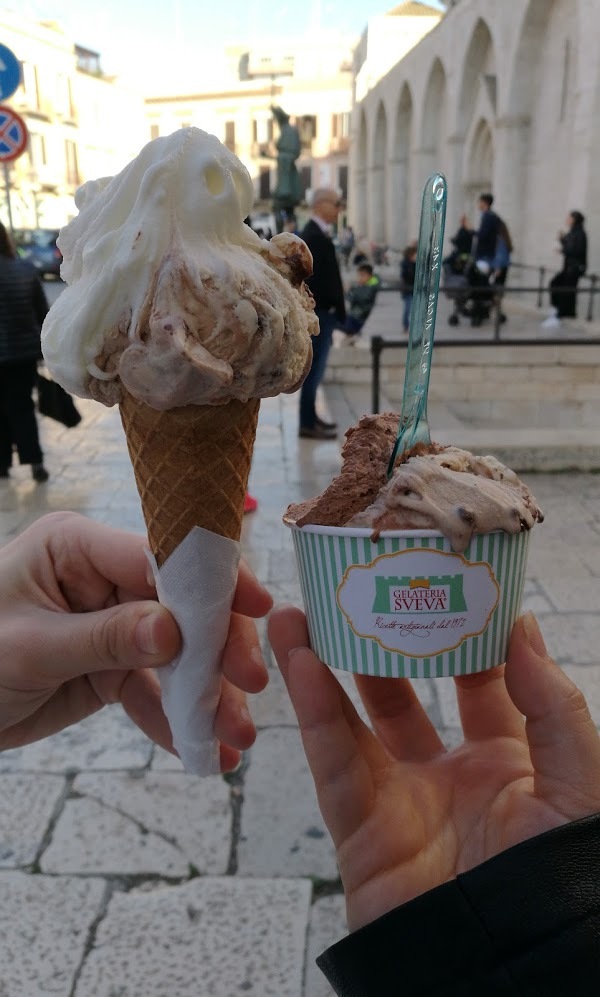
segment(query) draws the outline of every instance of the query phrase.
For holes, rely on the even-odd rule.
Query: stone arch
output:
[[[483,19],[479,18],[473,30],[470,41],[463,60],[463,70],[459,94],[458,113],[457,117],[459,136],[465,138],[479,101],[483,97],[495,117],[496,105],[495,83],[496,72],[494,46],[490,29]]]
[[[388,131],[387,118],[384,105],[381,101],[376,110],[372,150],[372,165],[369,174],[370,191],[369,196],[370,213],[369,235],[372,241],[382,245],[387,243],[386,221],[388,164]]]
[[[401,88],[395,113],[394,134],[390,164],[390,206],[389,217],[390,245],[397,249],[403,249],[411,238],[412,228],[411,209],[412,211],[411,155],[413,128],[413,100],[410,86],[405,82]]]
[[[446,92],[446,74],[441,60],[437,56],[431,67],[426,86],[422,112],[421,135],[421,166],[424,180],[435,171],[445,171],[445,163],[447,136]]]
[[[466,146],[466,159],[463,171],[467,213],[473,218],[473,214],[476,209],[480,194],[486,191],[491,191],[493,186],[494,166],[494,141],[492,129],[488,120],[484,118],[480,118],[474,128],[471,129]]]
[[[356,233],[364,236],[367,231],[367,191],[368,157],[367,122],[365,111],[363,106],[360,113],[356,146],[355,173],[355,199],[353,221]]]

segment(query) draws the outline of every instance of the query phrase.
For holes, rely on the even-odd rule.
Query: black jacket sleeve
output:
[[[315,300],[316,309],[324,311],[334,311],[339,320],[343,321],[346,315],[344,291],[335,249],[333,242],[320,228],[318,224],[310,219],[301,233],[301,238],[305,241],[313,257],[313,274],[306,282]]]
[[[570,997],[600,994],[600,814],[574,822],[526,841],[387,914],[328,949],[316,961],[340,997]]]
[[[40,328],[49,310],[45,293],[39,277],[35,273],[32,283],[32,296],[34,309]]]

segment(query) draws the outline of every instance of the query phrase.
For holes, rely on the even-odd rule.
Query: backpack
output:
[[[510,235],[509,231],[505,222],[500,218],[498,228],[498,235],[503,239],[509,254],[512,253],[514,247]]]

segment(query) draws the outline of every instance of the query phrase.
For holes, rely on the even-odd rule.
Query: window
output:
[[[332,115],[332,139],[348,138],[350,131],[350,112],[345,112]]]
[[[307,190],[311,188],[312,184],[312,168],[309,166],[301,166],[299,171],[302,194],[302,198],[305,199]]]
[[[23,87],[33,107],[40,109],[40,94],[37,67],[30,63],[23,62],[22,67]]]
[[[302,147],[306,149],[311,149],[312,141],[316,138],[317,132],[317,116],[305,115],[296,118],[296,126],[298,129]]]
[[[30,159],[32,167],[35,168],[46,165],[46,149],[44,136],[36,133],[30,132],[29,139],[29,145]]]
[[[346,203],[348,198],[348,165],[343,165],[338,167],[338,181],[337,185],[341,193],[342,198]]]
[[[76,143],[70,140],[65,140],[66,169],[67,179],[67,183],[72,186],[79,186],[79,179],[77,153]]]
[[[225,121],[225,140],[224,144],[231,152],[235,153],[236,144],[235,141],[235,121]]]
[[[270,167],[266,166],[260,166],[259,183],[259,198],[262,200],[268,200],[271,195],[271,182],[270,173],[271,175]]]

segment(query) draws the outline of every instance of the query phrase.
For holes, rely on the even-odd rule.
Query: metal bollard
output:
[[[545,282],[546,268],[542,266],[539,269],[539,277],[538,292],[537,307],[542,309],[543,305],[543,293],[545,289]]]
[[[593,310],[596,286],[598,278],[596,274],[592,274],[588,276],[590,281],[589,296],[588,308],[587,315],[587,321],[593,321]]]
[[[380,369],[381,355],[385,342],[382,336],[372,336],[371,341],[372,373],[372,414],[378,414],[380,405]]]

